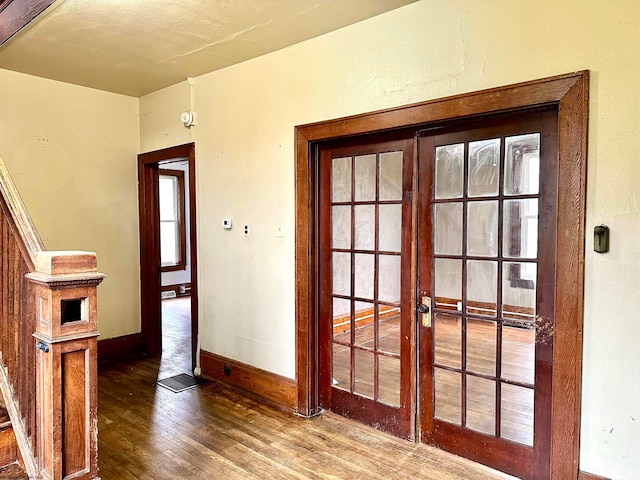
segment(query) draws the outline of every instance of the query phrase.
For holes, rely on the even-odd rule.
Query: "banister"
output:
[[[43,242],[28,212],[5,164],[0,156],[0,194],[4,200],[10,215],[20,236],[30,258],[31,264],[35,264],[35,258],[37,253],[45,250]]]
[[[25,468],[30,478],[98,480],[97,447],[97,288],[105,276],[98,272],[95,253],[79,251],[47,251],[32,221],[4,163],[0,157],[0,389],[6,400]]]

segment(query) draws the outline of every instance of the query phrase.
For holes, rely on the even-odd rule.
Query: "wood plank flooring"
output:
[[[330,413],[307,420],[243,395],[238,391],[215,382],[177,394],[156,385],[157,378],[190,371],[189,350],[169,345],[169,341],[181,342],[180,330],[188,336],[188,317],[170,311],[185,299],[165,301],[165,354],[162,359],[148,358],[106,365],[99,373],[99,453],[100,475],[103,480],[138,479],[332,479],[415,479],[454,480],[507,479],[511,477],[428,446],[404,441]]]

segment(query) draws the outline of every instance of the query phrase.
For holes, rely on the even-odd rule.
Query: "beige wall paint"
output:
[[[149,152],[172,146],[188,143],[192,141],[192,134],[191,129],[185,127],[180,120],[181,113],[191,109],[191,100],[190,87],[186,81],[149,94],[140,98],[140,146],[141,152]]]
[[[581,469],[617,479],[633,478],[640,468],[640,385],[634,373],[640,361],[640,329],[636,318],[640,307],[640,189],[640,168],[637,136],[640,129],[640,4],[634,1],[539,1],[534,8],[528,2],[425,0],[353,26],[235,66],[197,78],[194,97],[200,120],[196,130],[199,221],[200,300],[202,348],[287,376],[294,377],[294,125],[410,103],[588,68],[592,74],[591,88],[586,250],[585,329]],[[601,256],[592,252],[592,227],[601,222],[611,226],[611,252]],[[178,88],[153,107],[158,111],[172,111],[183,94]],[[159,145],[160,132],[146,125],[142,116],[142,145]],[[219,226],[224,216],[234,217],[234,230],[225,233]],[[180,135],[166,135],[162,147],[181,142]],[[243,238],[239,226],[250,223],[252,236]],[[277,226],[283,226],[284,237],[276,237]]]
[[[113,94],[8,71],[0,70],[0,153],[47,248],[51,250],[87,250],[97,252],[99,270],[109,276],[98,289],[99,327],[103,338],[140,331],[137,190],[136,156],[138,152],[138,102],[136,98]]]

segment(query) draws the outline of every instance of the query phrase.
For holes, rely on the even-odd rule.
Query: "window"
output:
[[[184,210],[185,198],[184,172],[179,170],[168,170],[162,169],[159,178],[160,229],[161,263],[162,271],[184,270],[186,266],[186,231]]]
[[[538,228],[538,209],[540,150],[540,133],[535,133],[506,138],[505,159],[506,164],[505,175],[505,194],[514,199],[506,201],[508,208],[508,223],[510,227],[510,235],[504,240],[508,245],[508,256],[523,259],[519,262],[511,265],[510,281],[512,287],[519,288],[534,289],[536,277],[536,264],[525,260],[537,258]]]

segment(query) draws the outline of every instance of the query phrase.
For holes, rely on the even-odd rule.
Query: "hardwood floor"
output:
[[[99,453],[100,475],[103,480],[140,479],[262,479],[415,479],[454,480],[507,479],[511,477],[428,446],[404,441],[330,413],[310,419],[305,419],[248,397],[236,390],[215,382],[177,394],[156,385],[157,379],[177,373],[188,372],[190,366],[189,349],[169,345],[169,339],[182,342],[180,331],[186,332],[188,323],[176,312],[165,315],[165,355],[161,358],[147,358],[105,365],[99,373]],[[164,301],[168,313],[183,300]]]

